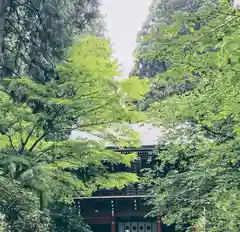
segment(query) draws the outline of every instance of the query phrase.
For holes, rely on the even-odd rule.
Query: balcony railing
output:
[[[100,190],[94,193],[93,196],[95,197],[112,196],[145,196],[146,194],[146,188],[142,187],[144,186],[136,185],[130,185],[132,186],[128,186],[121,190],[116,189],[112,190]]]

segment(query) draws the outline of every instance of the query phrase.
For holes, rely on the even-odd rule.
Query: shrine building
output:
[[[150,209],[147,206],[145,202],[147,198],[152,197],[146,194],[146,189],[144,186],[137,184],[132,184],[121,190],[114,189],[110,190],[99,190],[89,197],[75,197],[75,205],[79,213],[90,226],[94,232],[173,232],[175,231],[173,227],[169,227],[163,224],[160,217],[153,218],[149,216]],[[141,176],[141,170],[145,168],[151,168],[154,163],[155,147],[157,142],[157,138],[163,134],[158,129],[148,125],[142,127],[136,126],[138,127],[133,128],[139,132],[141,139],[142,146],[138,148],[131,148],[119,149],[113,146],[106,147],[106,149],[112,149],[123,154],[128,154],[136,152],[139,157],[132,164],[130,168],[123,165],[117,165],[114,169],[114,171],[128,172],[135,173],[139,176]],[[78,138],[78,133],[74,131],[72,138]]]

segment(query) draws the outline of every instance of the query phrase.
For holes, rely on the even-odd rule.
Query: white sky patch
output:
[[[235,6],[240,6],[240,0],[235,0],[234,3]]]
[[[131,70],[133,66],[133,59],[132,55],[134,50],[136,46],[136,39],[138,31],[141,29],[142,24],[146,19],[148,14],[149,6],[149,0],[102,0],[103,4],[102,11],[106,16],[105,20],[107,24],[108,35],[113,43],[114,55],[119,61],[123,70],[124,76],[127,76]]]

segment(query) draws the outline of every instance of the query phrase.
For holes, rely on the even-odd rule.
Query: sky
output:
[[[137,34],[146,18],[147,18],[149,5],[149,0],[102,0],[103,4],[102,11],[106,17],[105,20],[107,24],[108,35],[114,44],[113,46],[114,52],[114,56],[118,59],[123,71],[125,77],[127,76],[131,70],[133,66],[133,59],[132,54],[136,46],[136,40]]]
[[[240,0],[236,0],[234,1],[235,5],[240,5]]]

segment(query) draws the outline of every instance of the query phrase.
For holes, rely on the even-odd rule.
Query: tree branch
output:
[[[18,153],[18,152],[16,148],[15,148],[13,144],[12,137],[10,135],[6,134],[5,134],[8,138],[11,146],[12,148],[16,153],[17,155]]]
[[[54,148],[54,144],[50,146],[45,149],[46,150],[41,151],[41,153],[32,161],[36,162],[41,156],[45,154],[45,153],[53,148]]]
[[[21,155],[23,153],[26,146],[28,142],[34,131],[36,127],[36,125],[34,125],[29,133],[26,138],[24,142],[23,144],[22,142],[22,146],[19,152]]]
[[[107,105],[112,101],[110,100],[105,103],[97,107],[93,108],[88,111],[86,111],[74,117],[74,119],[77,119],[82,116],[88,113],[93,112],[97,110],[102,108]]]
[[[14,71],[10,68],[2,64],[0,64],[0,67],[7,69],[9,71],[14,74],[18,77],[20,78],[19,74],[18,73]]]
[[[23,145],[24,144],[22,132],[23,132],[22,128],[22,124],[20,120],[18,118],[15,120],[17,120],[20,126],[20,135],[21,145]]]
[[[15,30],[12,30],[8,28],[7,30],[13,33],[16,33],[19,37],[20,39],[21,37],[21,40],[26,48],[28,47],[26,43],[26,42],[33,45],[34,47],[39,48],[39,45],[37,44],[33,41],[24,37],[18,30],[10,20],[6,19],[11,25]],[[41,56],[43,56],[46,61],[49,62],[52,67],[56,67],[55,66],[52,62],[52,61],[47,58],[41,51],[38,51]],[[14,53],[13,51],[8,49],[10,51],[13,53]],[[40,68],[44,69],[43,67]],[[35,62],[36,64],[36,61]]]
[[[47,134],[47,132],[46,132],[38,138],[33,144],[29,150],[30,152],[34,150],[34,149],[43,138],[45,138],[45,137]]]
[[[40,136],[34,143],[29,150],[30,152],[34,150],[34,149],[42,139],[44,139],[49,131],[47,130],[43,133],[44,134]],[[52,118],[53,122],[59,112],[65,107],[63,106],[59,107],[59,108],[55,113]]]
[[[101,122],[89,123],[83,124],[78,127],[83,128],[94,126],[103,125],[117,123],[117,121],[116,121],[110,120],[112,121]]]
[[[221,133],[215,131],[210,129],[210,128],[205,125],[202,124],[202,129],[203,129],[216,136],[217,137],[218,135],[221,139],[222,140],[217,143],[220,144],[221,144],[229,140],[231,140],[235,138],[234,135],[228,135]]]

